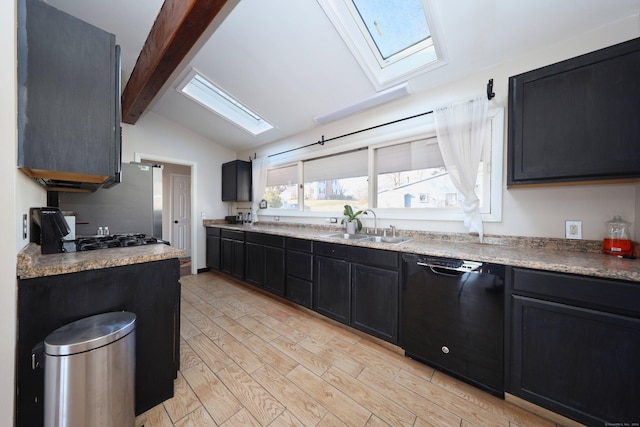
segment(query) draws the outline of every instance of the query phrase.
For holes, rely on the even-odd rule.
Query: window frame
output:
[[[345,42],[355,58],[377,91],[382,90],[426,72],[440,67],[448,63],[445,49],[439,34],[441,34],[439,23],[434,11],[427,0],[421,0],[430,32],[430,42],[426,47],[420,46],[392,56],[385,60],[380,60],[370,45],[369,36],[364,23],[360,25],[361,19],[355,17],[349,0],[317,0],[339,34]]]
[[[272,160],[271,168],[298,165],[298,178],[303,181],[303,165],[304,161],[319,157],[334,155],[360,148],[367,147],[368,174],[369,184],[368,193],[369,206],[375,210],[378,218],[404,220],[427,221],[464,221],[464,214],[461,209],[449,208],[377,208],[377,171],[375,165],[375,149],[413,141],[417,139],[436,137],[434,117],[430,114],[424,123],[410,127],[402,127],[380,131],[368,138],[364,139],[353,136],[343,144],[285,158]],[[504,108],[490,108],[488,114],[490,133],[490,144],[484,150],[490,150],[491,163],[484,163],[485,185],[489,185],[490,190],[489,201],[482,207],[481,216],[483,222],[502,222],[504,134]],[[267,208],[261,211],[261,216],[295,217],[300,218],[321,218],[336,217],[341,218],[343,212],[329,211],[303,211],[299,202],[299,210]],[[298,199],[301,203],[304,196],[299,184]]]

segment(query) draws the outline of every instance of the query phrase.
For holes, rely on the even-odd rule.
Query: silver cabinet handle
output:
[[[448,347],[446,346],[442,346],[441,350],[444,354],[448,354],[450,351]]]

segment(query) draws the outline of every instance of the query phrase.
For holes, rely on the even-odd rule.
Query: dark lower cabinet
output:
[[[320,242],[316,242],[314,249],[315,256],[314,271],[314,292],[313,309],[326,316],[377,337],[396,344],[398,340],[399,297],[399,261],[397,252]]]
[[[309,240],[300,239],[288,237],[286,240],[286,276],[285,297],[291,301],[311,309],[312,308],[313,294],[313,242]]]
[[[284,248],[285,242],[284,237],[259,233],[249,232],[245,232],[245,238],[246,242],[245,249],[246,253],[245,278],[247,282],[281,296],[285,295],[285,252]]]
[[[212,227],[206,227],[206,266],[211,269],[220,270],[221,251],[220,232],[220,228]]]
[[[398,289],[399,275],[397,271],[389,270],[357,264],[352,264],[352,293],[351,322],[353,327],[390,342],[397,342],[398,336],[399,301]]]
[[[221,232],[221,271],[239,279],[244,280],[245,276],[245,252],[244,231],[226,230],[222,229]]]
[[[37,427],[43,425],[44,372],[42,368],[32,369],[32,350],[57,328],[82,318],[101,313],[116,311],[128,311],[136,314],[136,329],[135,410],[136,416],[173,396],[173,384],[179,368],[180,291],[178,258],[167,260],[23,280],[18,281],[18,335],[16,369],[16,427]]]
[[[320,256],[317,255],[315,259],[315,267],[316,277],[314,291],[313,309],[321,314],[345,324],[350,324],[351,316],[351,301],[350,264],[348,261]]]
[[[639,284],[513,268],[511,272],[508,329],[508,371],[507,392],[587,425],[605,425],[609,423],[633,423],[640,420],[640,325],[640,289]]]

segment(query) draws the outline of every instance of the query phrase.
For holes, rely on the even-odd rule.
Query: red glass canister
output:
[[[631,224],[624,220],[619,216],[615,216],[613,219],[606,222],[607,228],[607,235],[603,241],[603,251],[605,254],[616,255],[632,255],[633,252],[632,247],[632,243],[629,237],[628,228]]]

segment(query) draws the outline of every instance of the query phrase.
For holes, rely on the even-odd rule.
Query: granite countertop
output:
[[[40,245],[34,243],[30,243],[18,253],[17,262],[17,276],[21,279],[25,279],[71,273],[87,270],[99,269],[155,261],[186,256],[186,252],[164,244],[158,244],[126,247],[89,251],[42,255]]]
[[[629,281],[640,282],[640,260],[623,259],[600,253],[600,241],[569,240],[565,239],[500,236],[486,236],[480,244],[477,237],[454,233],[427,233],[399,230],[398,235],[414,239],[400,244],[377,243],[370,241],[347,240],[329,237],[326,235],[342,231],[335,227],[264,223],[241,225],[233,225],[222,223],[218,220],[204,220],[203,225],[235,230],[250,231],[342,244],[390,250],[402,252],[462,259],[558,272]]]

